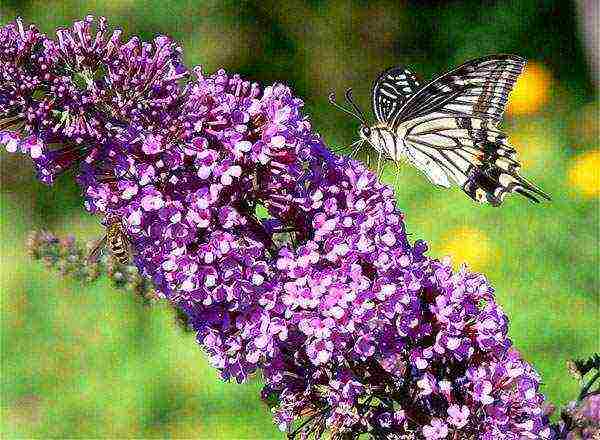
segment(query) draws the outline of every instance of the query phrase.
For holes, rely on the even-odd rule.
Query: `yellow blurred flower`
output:
[[[493,256],[491,242],[485,233],[477,229],[466,227],[451,230],[442,239],[443,246],[440,255],[451,257],[453,264],[457,267],[464,263],[474,270],[481,270],[491,262]]]
[[[600,195],[600,149],[584,153],[574,158],[569,168],[567,176],[568,184],[586,197],[596,197]]]
[[[524,71],[517,81],[515,87],[510,96],[507,112],[513,115],[525,115],[535,113],[541,109],[549,100],[552,77],[548,69],[541,64],[534,62],[529,62]]]

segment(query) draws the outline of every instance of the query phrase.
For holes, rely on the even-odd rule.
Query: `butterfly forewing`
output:
[[[396,67],[384,71],[374,82],[372,94],[372,106],[377,119],[380,123],[391,122],[402,106],[409,98],[413,94],[420,88],[415,75],[409,70],[403,67]]]
[[[509,95],[518,77],[523,70],[526,63],[525,59],[512,55],[497,55],[470,61],[430,82],[409,98],[398,111],[392,123],[392,127],[396,127],[404,121],[428,114],[438,112],[456,116],[473,116],[483,118],[488,120],[496,125],[501,121]]]

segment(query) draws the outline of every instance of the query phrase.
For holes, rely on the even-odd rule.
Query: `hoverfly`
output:
[[[130,262],[131,258],[130,244],[123,226],[121,220],[116,217],[111,217],[106,220],[106,233],[97,245],[93,248],[88,257],[88,261],[94,261],[97,259],[101,249],[105,247],[108,248],[112,256],[120,263],[127,266]]]

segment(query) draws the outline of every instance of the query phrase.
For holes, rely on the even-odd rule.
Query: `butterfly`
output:
[[[474,201],[500,206],[506,194],[515,192],[534,202],[544,199],[551,200],[550,196],[520,175],[521,164],[517,161],[517,151],[508,143],[507,136],[499,127],[511,91],[527,60],[513,55],[493,55],[469,61],[421,86],[412,71],[400,66],[382,72],[372,86],[372,106],[376,121],[375,125],[369,125],[364,114],[352,98],[352,89],[347,89],[345,96],[351,108],[343,107],[335,101],[335,92],[329,95],[330,104],[361,121],[359,143],[368,143],[381,157],[397,162],[406,160],[417,168],[435,185],[447,188],[457,185]]]

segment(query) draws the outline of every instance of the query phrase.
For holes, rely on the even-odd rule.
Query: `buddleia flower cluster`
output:
[[[123,42],[120,30],[109,31],[106,20],[88,17],[50,38],[18,20],[0,29],[0,141],[9,151],[29,154],[41,181],[50,185],[61,174],[72,170],[81,188],[88,212],[120,220],[134,251],[134,262],[141,276],[185,315],[199,343],[223,378],[243,382],[258,372],[264,380],[263,398],[272,404],[275,423],[292,438],[321,437],[327,430],[332,438],[347,439],[366,434],[375,439],[549,439],[555,436],[543,407],[539,376],[510,344],[507,320],[486,277],[429,257],[425,241],[408,242],[403,213],[397,208],[393,191],[361,163],[332,154],[302,111],[302,103],[284,83],[263,87],[221,70],[212,74],[183,66],[181,48],[164,35],[147,44],[135,38]]]

